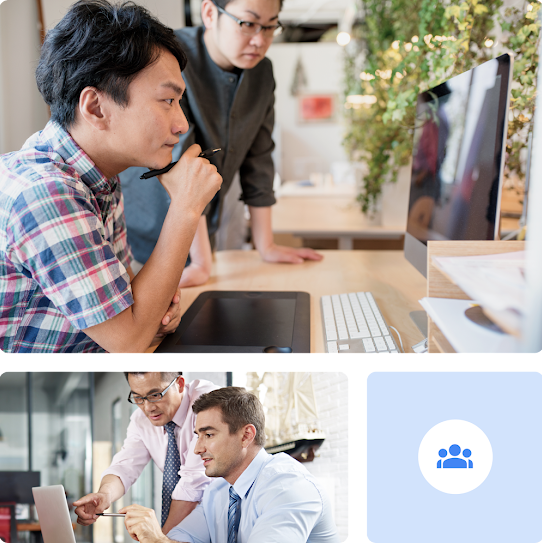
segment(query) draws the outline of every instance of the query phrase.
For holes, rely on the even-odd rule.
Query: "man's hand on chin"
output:
[[[133,540],[143,543],[169,543],[170,541],[162,532],[154,510],[135,504],[122,508],[119,513],[126,513],[125,522],[126,528]]]

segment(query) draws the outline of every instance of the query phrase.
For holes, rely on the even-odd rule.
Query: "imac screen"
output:
[[[440,85],[419,95],[418,99],[414,135],[412,172],[407,227],[407,233],[426,246],[428,240],[490,240],[498,238],[501,182],[509,82],[510,56],[503,55],[455,77]]]

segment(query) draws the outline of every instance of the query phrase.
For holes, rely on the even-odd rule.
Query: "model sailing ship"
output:
[[[271,454],[284,452],[301,462],[309,462],[313,460],[317,451],[325,439],[325,435],[320,429],[314,391],[311,374],[290,372],[286,373],[264,373],[261,379],[256,372],[252,372],[247,375],[247,388],[260,398],[259,388],[262,383],[267,389],[262,402],[266,411],[266,451]]]

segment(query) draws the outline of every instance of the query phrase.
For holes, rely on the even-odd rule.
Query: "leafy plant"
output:
[[[514,55],[514,69],[507,143],[506,176],[510,179],[524,177],[525,150],[534,112],[538,58],[538,43],[540,38],[539,1],[525,2],[521,8],[503,6],[503,0],[464,0],[457,5],[437,0],[363,0],[364,20],[355,30],[354,40],[345,55],[345,74],[347,131],[343,143],[353,160],[366,160],[369,167],[359,199],[363,212],[374,210],[383,183],[396,180],[398,168],[410,160],[417,94],[507,51]]]

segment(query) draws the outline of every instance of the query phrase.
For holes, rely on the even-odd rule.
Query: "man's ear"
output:
[[[105,130],[109,124],[109,105],[104,94],[93,87],[85,87],[81,92],[78,107],[78,115],[80,119],[86,122],[98,130]]]
[[[184,387],[186,382],[183,376],[181,375],[180,374],[178,378],[177,376],[177,385],[179,388],[179,394],[182,394],[184,391]]]
[[[250,424],[247,424],[243,429],[242,446],[243,448],[247,448],[254,442],[256,435],[256,429],[254,425]]]
[[[218,17],[218,11],[212,0],[203,0],[201,8],[201,15],[202,21],[206,29],[209,29],[213,27],[213,24]]]

